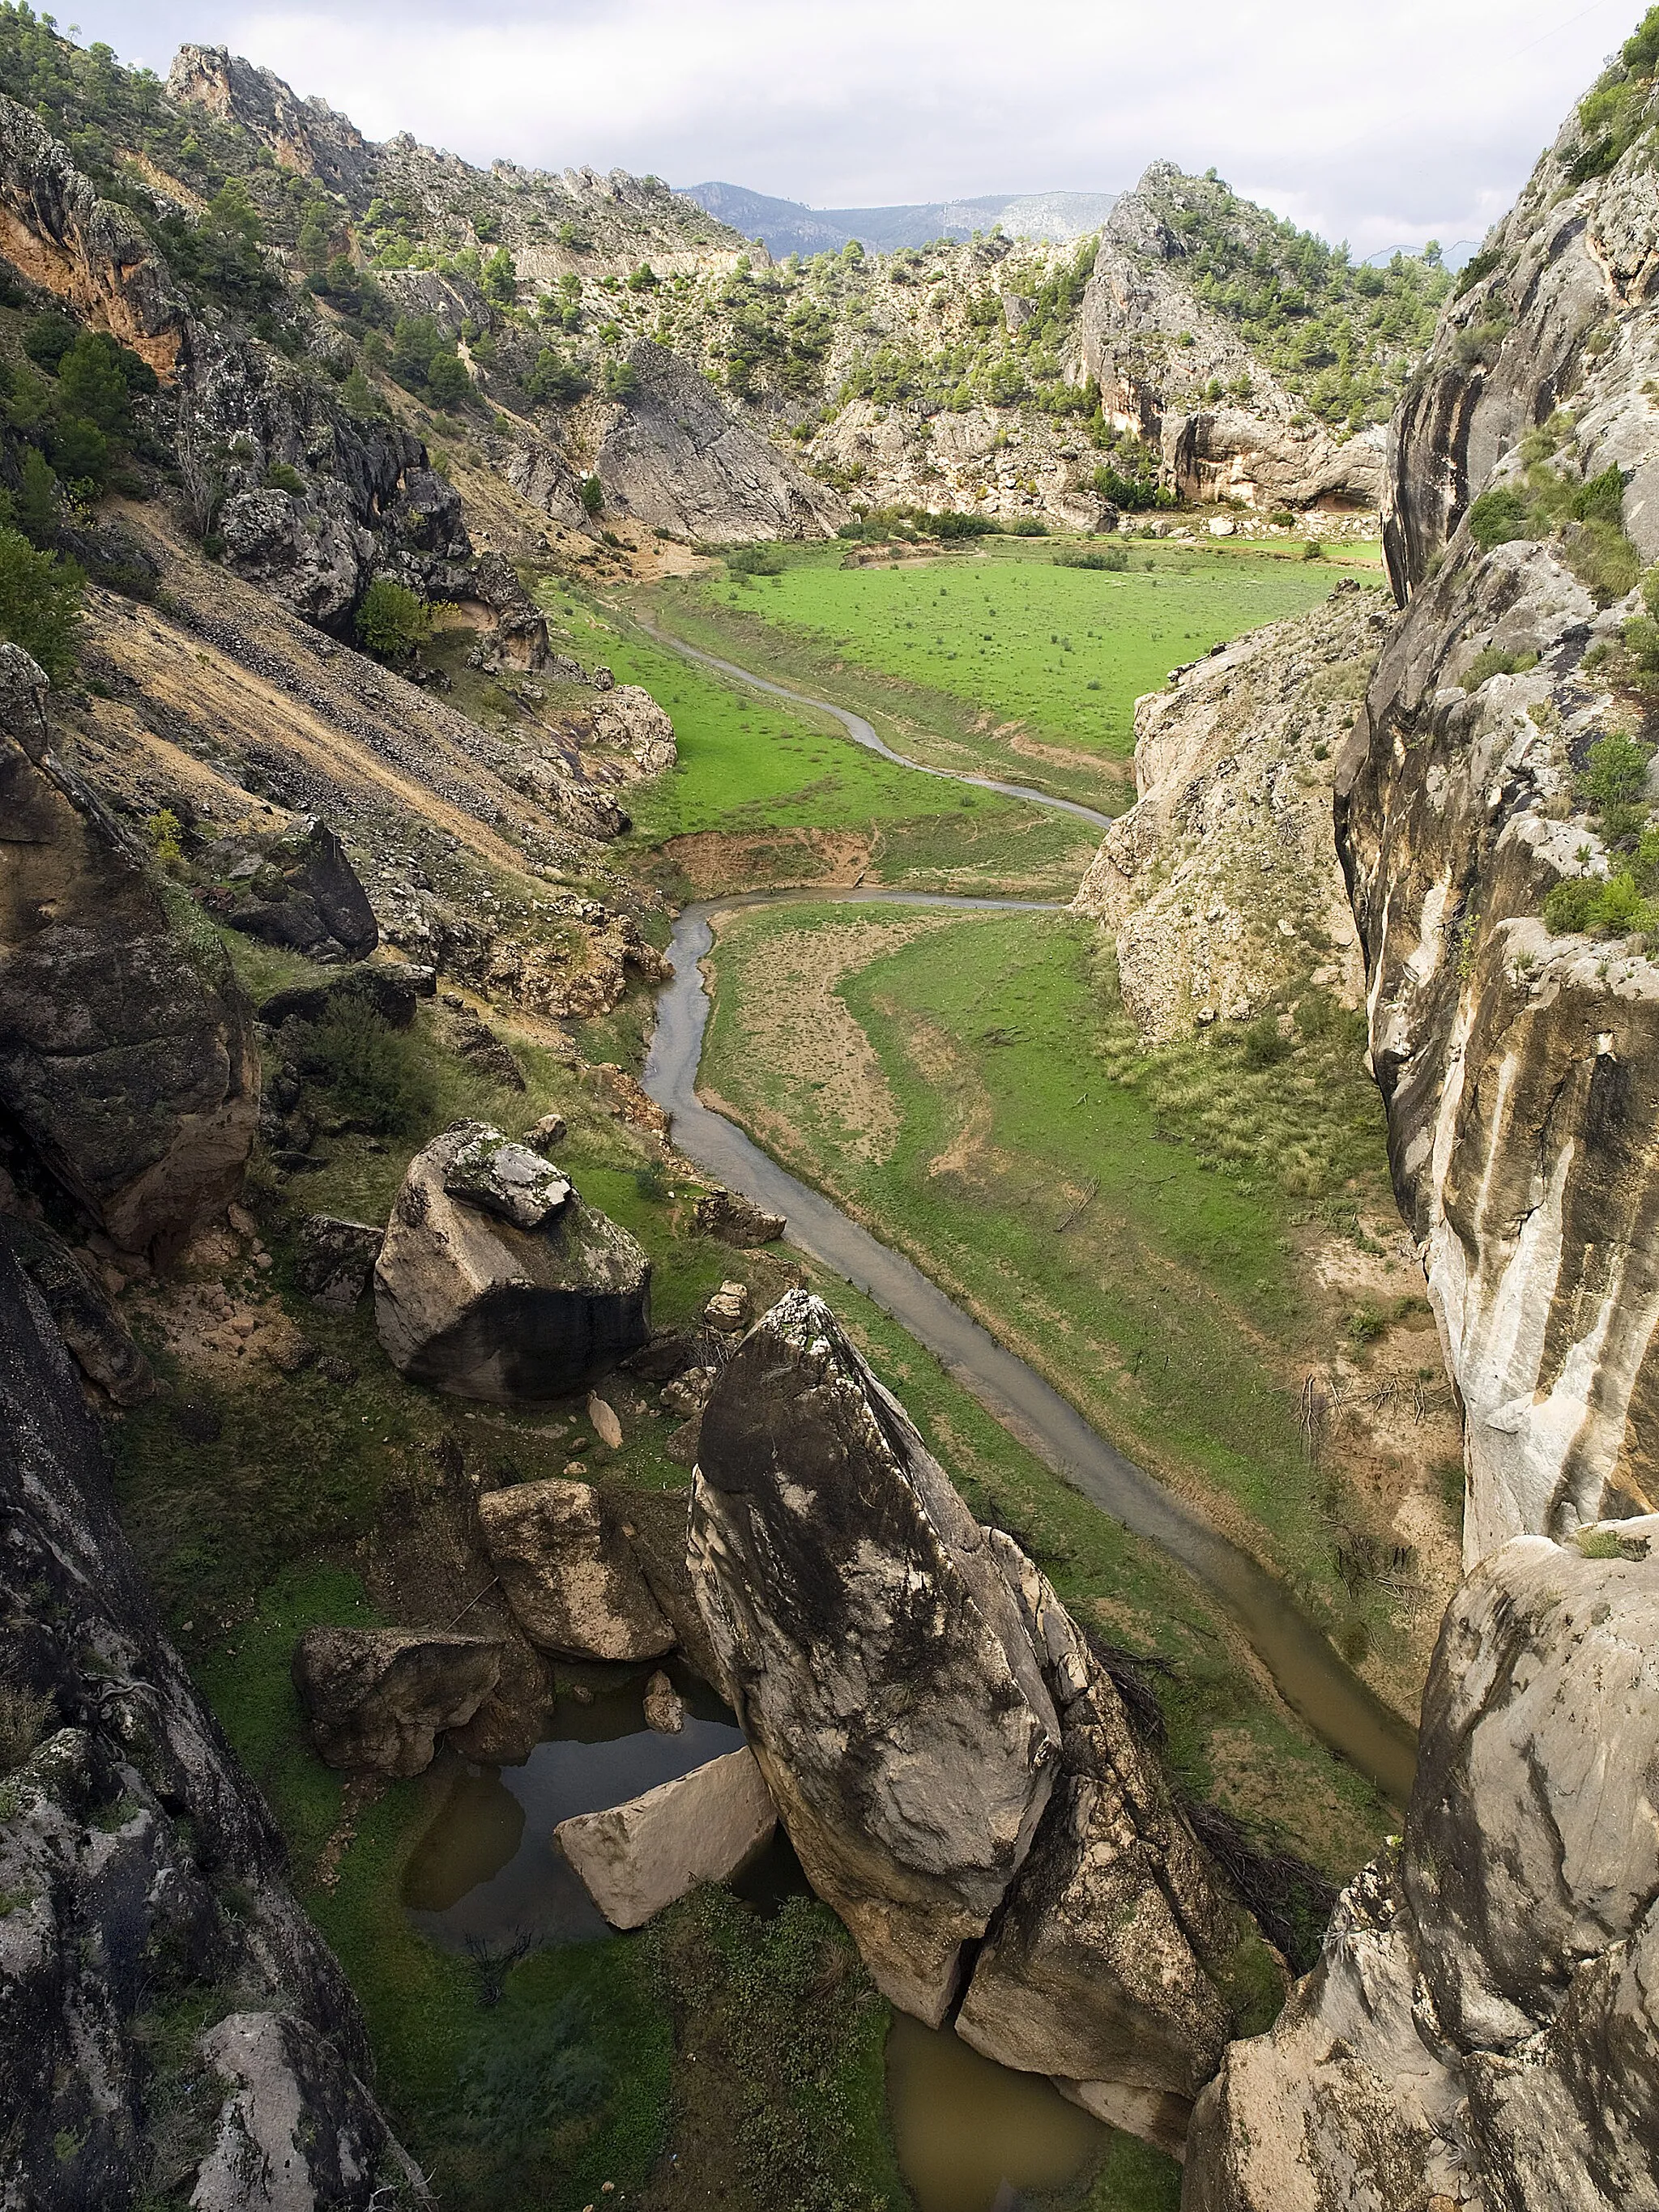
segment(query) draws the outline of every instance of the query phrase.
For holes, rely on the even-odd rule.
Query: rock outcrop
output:
[[[1184,500],[1198,502],[1227,500],[1259,511],[1323,504],[1375,508],[1382,489],[1384,453],[1381,433],[1363,432],[1339,442],[1279,385],[1228,321],[1202,306],[1182,274],[1184,201],[1188,191],[1205,187],[1167,161],[1154,162],[1111,211],[1084,299],[1079,331],[1082,366],[1098,387],[1107,420],[1159,450],[1165,478]],[[1236,395],[1224,402],[1206,396],[1225,387]]]
[[[325,1215],[312,1215],[301,1224],[295,1272],[301,1290],[325,1310],[340,1314],[351,1311],[368,1291],[384,1239],[384,1231],[376,1226]]]
[[[659,1656],[672,1648],[676,1639],[615,1514],[594,1488],[580,1481],[551,1479],[512,1486],[486,1493],[479,1501],[478,1517],[483,1546],[520,1627],[537,1648],[561,1656],[629,1662]]]
[[[1358,941],[1331,834],[1333,750],[1345,741],[1388,623],[1376,594],[1345,581],[1322,607],[1255,632],[1176,674],[1168,690],[1141,697],[1135,708],[1137,803],[1115,821],[1073,904],[1114,932],[1122,1001],[1147,1041],[1166,1042],[1218,1019],[1245,1019],[1306,971],[1310,948],[1322,948],[1313,978],[1351,1006],[1359,1005],[1364,990]]]
[[[157,2199],[243,2206],[226,2181],[239,2138],[262,2145],[295,2212],[325,2205],[366,2212],[380,2185],[407,2180],[410,2171],[368,2090],[369,2052],[356,2002],[331,1954],[285,1887],[279,1835],[167,1641],[114,1516],[100,1431],[45,1309],[12,1256],[0,1221],[0,1502],[8,1534],[0,1559],[0,1678],[5,1685],[8,1765],[0,1790],[0,2075],[6,2086],[0,2193],[47,2212]],[[159,2011],[203,2021],[205,2033],[178,2051],[150,2032]],[[207,2149],[176,2127],[177,2113],[193,2107],[206,2124]]]
[[[345,195],[359,192],[372,175],[375,152],[348,118],[336,112],[320,97],[299,98],[280,77],[222,48],[185,44],[176,52],[167,82],[167,93],[174,101],[198,105],[222,120],[240,125],[270,153],[279,166]]]
[[[376,1322],[381,1342],[401,1373],[460,1395],[507,1403],[568,1395],[645,1341],[649,1334],[649,1261],[630,1236],[582,1200],[556,1168],[481,1123],[459,1123],[415,1158],[395,1203],[374,1274]],[[498,1154],[530,1163],[530,1170],[564,1194],[526,1229],[479,1199],[480,1160]]]
[[[1523,1530],[1554,1534],[1659,1503],[1659,1364],[1650,1348],[1659,1308],[1659,1170],[1650,1097],[1659,1043],[1659,971],[1638,946],[1545,927],[1545,898],[1563,880],[1616,873],[1623,863],[1581,792],[1589,749],[1640,713],[1620,644],[1638,563],[1659,556],[1659,423],[1644,389],[1659,368],[1659,319],[1643,275],[1659,238],[1659,193],[1639,149],[1582,183],[1583,126],[1574,117],[1473,268],[1476,279],[1453,301],[1395,431],[1387,529],[1391,571],[1407,611],[1385,647],[1337,777],[1339,842],[1367,957],[1372,1061],[1386,1102],[1395,1188],[1425,1255],[1430,1291],[1466,1415],[1466,1565]],[[1466,510],[1485,491],[1508,516],[1483,551]],[[1597,481],[1613,505],[1593,529],[1569,519],[1584,485]]]
[[[363,886],[332,829],[315,817],[302,817],[266,849],[263,863],[243,896],[225,908],[222,918],[230,927],[261,940],[320,961],[366,958],[379,945],[378,925]]]
[[[328,1765],[404,1778],[422,1772],[434,1757],[438,1735],[468,1723],[496,1686],[501,1669],[500,1647],[489,1638],[450,1632],[315,1627],[301,1637],[292,1661],[293,1679],[319,1754]]]
[[[170,1251],[198,1224],[222,1211],[238,1188],[258,1121],[258,1071],[250,1009],[219,943],[160,876],[90,788],[51,748],[43,708],[46,686],[40,669],[15,646],[0,647],[0,1106],[46,1166],[123,1249]]]
[[[619,1806],[562,1820],[554,1830],[555,1838],[600,1911],[615,1928],[637,1928],[702,1883],[727,1881],[769,1840],[776,1826],[777,1813],[752,1753],[744,1747]]]
[[[625,356],[637,380],[637,392],[614,416],[599,439],[593,464],[607,506],[647,526],[727,543],[830,537],[849,512],[843,501],[726,410],[711,385],[686,362],[649,339],[641,338]]]
[[[128,209],[100,198],[93,184],[76,168],[68,153],[26,107],[0,96],[0,252],[33,282],[57,296],[76,313],[131,347],[164,381],[173,377],[185,347],[186,325],[184,300],[149,238]]]
[[[876,1982],[896,2004],[936,2026],[953,2014],[964,2038],[1017,2067],[1053,2074],[1081,2102],[1170,2148],[1179,2148],[1192,2098],[1218,2061],[1231,2017],[1215,1976],[1249,1934],[1133,1737],[1116,1692],[1040,1574],[1007,1536],[979,1528],[910,1424],[814,1296],[792,1291],[757,1325],[721,1373],[704,1413],[689,1536],[694,1579],[726,1690],[810,1881],[849,1926]]]
[[[1659,1522],[1645,1520],[1588,1529],[1568,1546],[1521,1536],[1487,1558],[1463,1586],[1448,1613],[1424,1700],[1423,1753],[1401,1852],[1365,1872],[1342,1897],[1318,1966],[1265,2038],[1231,2045],[1221,2074],[1200,2100],[1189,2137],[1184,2212],[1389,2212],[1447,2204],[1595,2212],[1653,2203],[1659,2162],[1659,2031],[1650,1996],[1659,1957],[1659,1850],[1653,1811],[1659,1749],[1659,1570],[1650,1559]]]

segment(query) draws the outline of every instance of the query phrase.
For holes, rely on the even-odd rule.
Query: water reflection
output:
[[[1012,2071],[980,2056],[949,2029],[935,2031],[903,2014],[895,2014],[885,2047],[889,2110],[901,2168],[920,2212],[1012,2212],[1026,2194],[1059,2191],[1085,2178],[1101,2155],[1109,2133],[1100,2123],[1066,2100],[1042,2076]]]
[[[607,1925],[553,1841],[553,1827],[567,1816],[614,1806],[737,1748],[743,1740],[726,1707],[686,1669],[668,1669],[687,1708],[683,1730],[659,1735],[646,1726],[642,1700],[649,1668],[621,1680],[602,1678],[587,1705],[562,1694],[546,1740],[517,1766],[459,1768],[447,1796],[408,1862],[403,1899],[411,1922],[437,1943],[459,1950],[471,1936],[505,1942],[523,1932],[542,1942],[584,1941],[604,1935]]]

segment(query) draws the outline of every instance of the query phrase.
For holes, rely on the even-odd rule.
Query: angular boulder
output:
[[[237,1191],[258,1126],[259,1073],[250,1009],[220,944],[78,775],[51,751],[44,714],[46,679],[26,653],[0,646],[0,1104],[45,1164],[123,1249],[168,1254],[223,1209]]]
[[[542,1228],[571,1198],[573,1186],[562,1171],[525,1146],[502,1141],[498,1133],[482,1127],[455,1152],[444,1176],[445,1193],[526,1232]]]
[[[1267,2036],[1230,2045],[1222,2070],[1200,2099],[1189,2136],[1186,2212],[1323,2212],[1327,2177],[1340,2176],[1340,2203],[1359,2212],[1444,2203],[1593,2211],[1654,2204],[1659,2160],[1659,2024],[1652,1995],[1659,1972],[1659,1516],[1586,1529],[1571,1545],[1523,1535],[1487,1557],[1449,1607],[1424,1698],[1421,1758],[1401,1848],[1364,1872],[1340,1899],[1319,1962]]]
[[[336,833],[317,817],[301,817],[282,838],[272,843],[247,892],[225,911],[224,921],[241,933],[317,959],[366,957],[379,945],[379,927],[363,887]]]
[[[583,1482],[556,1479],[515,1485],[484,1494],[477,1504],[482,1538],[515,1619],[530,1641],[544,1650],[570,1656],[625,1662],[656,1657],[673,1648],[675,1632],[657,1603],[627,1538],[596,1490]]]
[[[650,1262],[632,1237],[581,1199],[556,1169],[483,1123],[458,1123],[413,1159],[392,1215],[374,1274],[376,1328],[392,1362],[408,1377],[472,1399],[509,1403],[562,1396],[584,1385],[648,1338]],[[532,1162],[547,1211],[532,1229],[517,1226],[485,1191],[492,1159]],[[556,1206],[552,1195],[561,1184],[566,1194]]]
[[[295,1648],[292,1675],[320,1758],[337,1769],[365,1769],[401,1779],[423,1771],[435,1754],[436,1736],[446,1729],[465,1725],[495,1686],[501,1668],[500,1648],[493,1639],[445,1632],[319,1627],[306,1632]]]
[[[695,1218],[698,1230],[738,1249],[754,1249],[781,1238],[787,1225],[784,1217],[766,1212],[746,1199],[721,1187],[699,1195],[695,1206]]]
[[[1117,1692],[1044,1578],[1010,1537],[977,1525],[919,1437],[816,1297],[795,1291],[762,1319],[721,1372],[704,1414],[689,1537],[693,1579],[732,1701],[813,1887],[846,1920],[876,1981],[895,2003],[937,2027],[958,1999],[957,2033],[1005,2064],[1046,2074],[1097,2114],[1178,2151],[1194,2097],[1220,2059],[1231,2021],[1221,1988],[1245,1950],[1264,1951],[1255,1925],[1229,1898],[1132,1730]]]
[[[319,1214],[308,1217],[301,1228],[295,1273],[301,1288],[313,1302],[330,1311],[343,1313],[352,1311],[367,1290],[384,1240],[384,1231],[376,1225]]]
[[[814,1888],[848,1924],[879,1987],[896,2004],[937,2027],[958,1994],[966,1948],[981,1942],[1034,1837],[1058,1773],[1060,1725],[1013,1597],[978,1527],[897,1405],[873,1377],[820,1299],[793,1291],[760,1322],[725,1369],[704,1414],[688,1538],[694,1583],[728,1694]]]
[[[556,1826],[553,1835],[599,1909],[614,1927],[637,1928],[701,1884],[726,1881],[770,1839],[778,1815],[761,1771],[746,1746],[613,1808],[568,1819]]]

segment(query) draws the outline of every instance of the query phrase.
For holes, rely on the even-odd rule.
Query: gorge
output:
[[[20,2207],[696,2206],[1241,2212],[1639,2206],[1659,2199],[1651,2004],[1656,1715],[1649,1444],[1659,526],[1653,479],[1659,10],[1640,25],[1455,279],[1430,254],[1369,272],[1208,178],[1156,162],[1090,233],[770,256],[656,179],[469,163],[350,121],[221,47],[185,46],[165,83],[9,7],[0,34],[0,2190]]]

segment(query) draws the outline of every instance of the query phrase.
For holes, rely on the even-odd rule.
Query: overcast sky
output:
[[[1560,120],[1642,12],[1632,0],[60,0],[61,21],[163,72],[181,40],[229,46],[346,112],[374,138],[403,129],[470,158],[654,172],[678,186],[716,179],[821,206],[872,204],[1002,191],[1121,189],[1156,156],[1218,172],[1241,191],[1362,254],[1399,244],[1479,238],[1507,206]]]

